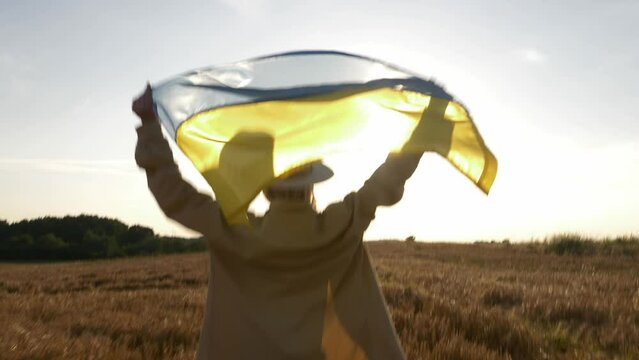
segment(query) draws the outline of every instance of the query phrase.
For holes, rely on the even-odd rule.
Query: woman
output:
[[[358,191],[347,195],[341,202],[330,205],[321,214],[314,211],[312,190],[313,183],[327,179],[332,173],[320,164],[315,164],[276,182],[264,192],[270,202],[269,211],[262,217],[251,216],[249,225],[228,225],[217,203],[210,196],[199,193],[181,177],[153,109],[151,87],[132,103],[133,110],[143,121],[137,132],[136,162],[146,171],[149,187],[160,207],[167,216],[207,237],[210,257],[210,272],[207,301],[197,355],[198,359],[404,359],[403,354],[362,239],[364,232],[374,218],[376,207],[396,204],[402,197],[404,183],[413,173],[422,155],[390,155]]]

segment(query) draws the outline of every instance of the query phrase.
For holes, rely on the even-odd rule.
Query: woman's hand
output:
[[[133,101],[132,106],[132,111],[138,115],[142,121],[142,122],[157,121],[157,118],[153,109],[153,105],[152,90],[149,84],[147,82],[147,86],[143,94]]]

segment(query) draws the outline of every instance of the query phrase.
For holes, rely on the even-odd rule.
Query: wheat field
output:
[[[639,262],[636,256],[625,254],[558,255],[544,251],[541,246],[480,243],[456,245],[386,241],[367,244],[405,352],[410,359],[639,359]],[[208,256],[204,253],[51,264],[0,264],[0,358],[7,359],[193,359],[196,349],[206,295]]]

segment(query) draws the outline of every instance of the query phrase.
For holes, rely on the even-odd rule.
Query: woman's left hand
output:
[[[132,111],[138,115],[143,122],[154,121],[158,120],[153,109],[153,104],[152,91],[151,87],[149,83],[147,83],[147,86],[143,94],[133,101],[132,106]]]

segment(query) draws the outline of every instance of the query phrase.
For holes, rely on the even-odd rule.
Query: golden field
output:
[[[540,244],[511,245],[506,243],[454,244],[438,244],[385,241],[367,243],[370,251],[401,341],[409,359],[596,359],[600,358],[639,359],[639,259],[635,253],[615,252],[560,256],[547,250]],[[7,359],[113,359],[192,359],[196,349],[206,293],[208,262],[206,253],[187,254],[108,260],[46,264],[0,264],[0,358]]]

